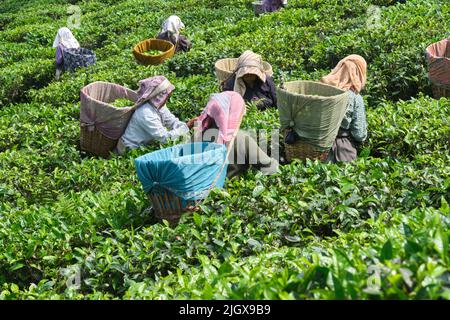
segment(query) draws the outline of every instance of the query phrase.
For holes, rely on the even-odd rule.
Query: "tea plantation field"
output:
[[[390,299],[450,299],[450,99],[431,99],[431,85],[427,77],[424,50],[427,45],[450,35],[450,3],[443,0],[289,0],[287,9],[255,18],[250,0],[32,0],[26,1],[2,0],[0,4],[0,299]],[[162,73],[176,86],[168,107],[184,121],[200,113],[211,94],[220,90],[213,72],[216,59],[239,56],[245,49],[255,50],[273,65],[275,81],[299,79],[319,80],[342,58],[351,53],[361,54],[368,61],[368,83],[363,93],[368,115],[369,137],[356,162],[348,164],[292,163],[281,167],[281,173],[268,177],[251,170],[239,179],[228,180],[224,190],[214,190],[197,213],[184,217],[175,229],[156,221],[146,210],[150,205],[136,176],[133,159],[164,146],[154,145],[106,160],[79,152],[79,90],[86,84],[100,79],[136,89],[138,80]],[[136,64],[131,51],[134,44],[157,33],[164,18],[176,13],[186,25],[185,34],[193,41],[193,49],[157,66],[147,67]],[[82,46],[94,50],[98,61],[96,68],[64,74],[59,82],[54,81],[54,35],[74,15],[69,6],[77,5],[81,12],[80,28],[71,30]],[[278,127],[278,110],[262,112],[249,104],[243,127],[271,130]],[[377,11],[376,18],[367,14]]]

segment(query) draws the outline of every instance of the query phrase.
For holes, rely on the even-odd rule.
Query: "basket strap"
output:
[[[237,69],[234,69],[232,73],[220,83],[221,88],[223,89],[224,84],[230,79],[234,76],[236,75]]]

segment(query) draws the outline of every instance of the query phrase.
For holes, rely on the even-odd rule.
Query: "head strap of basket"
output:
[[[364,87],[366,82],[367,64],[364,58],[358,55],[353,54],[346,57],[340,61],[332,71],[331,73],[323,77],[321,81],[324,83],[337,87],[344,90],[348,90],[350,89],[356,93],[359,93]]]
[[[246,110],[244,100],[238,93],[231,91],[226,91],[221,93],[212,95],[208,103],[200,116],[197,120],[200,122],[200,126],[196,128],[197,133],[202,133],[209,128],[215,123],[219,130],[219,135],[217,139],[217,143],[225,144],[231,141],[239,129],[240,124],[242,117]]]
[[[141,105],[146,102],[150,102],[152,105],[158,109],[164,106],[167,100],[175,88],[169,81],[166,77],[162,76],[155,76],[139,81],[139,88],[137,92],[138,98],[135,105],[137,106]]]
[[[427,47],[426,52],[426,56],[428,64],[428,74],[430,79],[434,84],[448,86],[450,85],[450,38],[448,38],[432,44]]]
[[[80,46],[78,42],[70,30],[66,27],[61,27],[58,31],[53,43],[54,48],[58,47],[58,45],[62,45],[66,48],[79,48]]]
[[[246,90],[246,86],[242,76],[249,74],[253,74],[257,76],[262,82],[266,82],[266,74],[264,70],[262,57],[259,55],[247,49],[238,59],[237,64],[235,71],[236,77],[233,90],[244,96]]]

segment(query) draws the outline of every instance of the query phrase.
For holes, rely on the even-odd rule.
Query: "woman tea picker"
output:
[[[165,40],[171,42],[175,47],[175,52],[183,51],[188,52],[192,46],[191,42],[184,36],[179,33],[185,26],[179,17],[175,15],[171,15],[168,19],[164,21],[161,32],[157,35],[157,39]]]
[[[207,105],[200,116],[187,122],[189,127],[195,126],[196,140],[199,134],[202,141],[213,142],[226,144],[228,148],[232,147],[233,149],[228,158],[229,162],[227,176],[231,177],[246,171],[252,164],[264,174],[269,175],[277,172],[279,166],[278,161],[268,156],[258,145],[252,137],[243,131],[239,130],[240,123],[245,111],[245,103],[242,97],[238,93],[230,91],[226,91],[221,93],[212,95]],[[232,139],[236,133],[235,140]]]
[[[187,125],[174,116],[165,105],[168,99],[175,87],[163,76],[157,76],[139,81],[138,98],[136,104],[138,107],[134,112],[123,135],[119,140],[117,148],[117,153],[124,153],[126,148],[133,149],[154,141],[165,143],[170,139],[176,139],[189,132]]]
[[[272,78],[265,73],[261,56],[251,51],[246,51],[239,57],[234,74],[223,83],[223,91],[234,91],[239,93],[244,99],[247,102],[251,101],[256,102],[258,109],[263,110],[272,107],[276,107],[277,102],[276,97],[276,89]]]
[[[331,162],[346,161],[351,161],[356,159],[357,155],[357,144],[363,142],[367,136],[367,129],[365,108],[362,96],[360,94],[366,82],[366,73],[367,65],[365,59],[358,55],[350,55],[340,61],[330,74],[322,78],[321,82],[349,91],[349,101],[347,107],[346,113],[342,122],[336,139],[330,151],[327,161]]]
[[[63,57],[63,53],[64,49],[77,48],[81,48],[78,42],[70,30],[66,27],[61,27],[58,31],[56,36],[54,40],[53,47],[56,48],[56,59],[55,59],[56,70],[55,77],[58,81],[63,70],[64,62]]]

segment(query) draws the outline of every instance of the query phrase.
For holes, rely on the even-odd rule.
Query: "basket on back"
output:
[[[167,220],[173,224],[177,223],[183,213],[196,209],[201,200],[205,199],[213,187],[222,187],[227,173],[228,161],[231,152],[245,112],[245,103],[242,97],[236,92],[225,91],[219,94],[213,95],[202,113],[197,119],[197,125],[194,129],[193,143],[181,145],[157,151],[138,158],[135,160],[137,173],[145,191],[151,200],[157,218]],[[218,128],[210,128],[211,120],[215,122]],[[214,133],[210,136],[210,132],[205,131],[209,129],[213,129]],[[214,143],[209,139],[214,135]]]
[[[313,160],[317,159],[321,160],[325,160],[336,137],[341,123],[345,114],[348,102],[348,92],[335,87],[317,82],[300,80],[285,83],[285,89],[277,88],[278,107],[280,116],[281,130],[285,132],[289,129],[294,130],[300,138],[294,144],[285,144],[286,154],[287,160],[299,159],[304,160],[308,158]]]
[[[226,59],[221,59],[215,62],[215,70],[216,76],[220,83],[221,83],[227,80],[234,72],[236,68],[238,60],[238,58],[224,58]],[[273,75],[273,72],[272,67],[268,62],[264,61],[263,60],[263,65],[266,75],[271,76]]]
[[[117,108],[110,104],[117,99],[126,99],[130,100],[130,105],[137,101],[137,93],[134,91],[119,85],[111,83],[98,81],[90,84],[82,88],[80,95],[80,142],[81,150],[89,152],[91,154],[107,158],[109,157],[110,153],[116,146],[118,140],[125,130],[129,120],[133,112],[133,107]]]
[[[200,201],[206,198],[213,187],[223,187],[226,176],[228,163],[226,145],[207,142],[195,142],[175,146],[150,153],[135,159],[135,164],[138,177],[151,201],[157,218],[166,220],[173,224],[177,223],[183,213],[194,209]]]
[[[145,65],[156,65],[161,64],[165,60],[170,58],[174,55],[175,51],[175,46],[170,42],[165,40],[152,38],[143,41],[134,46],[133,50],[133,54],[138,63]],[[144,54],[146,52],[150,50],[157,50],[162,52],[156,55],[152,55]]]
[[[450,97],[450,38],[448,38],[432,44],[427,47],[425,53],[428,66],[428,77],[432,83],[433,93],[434,98],[438,99],[442,97]]]

